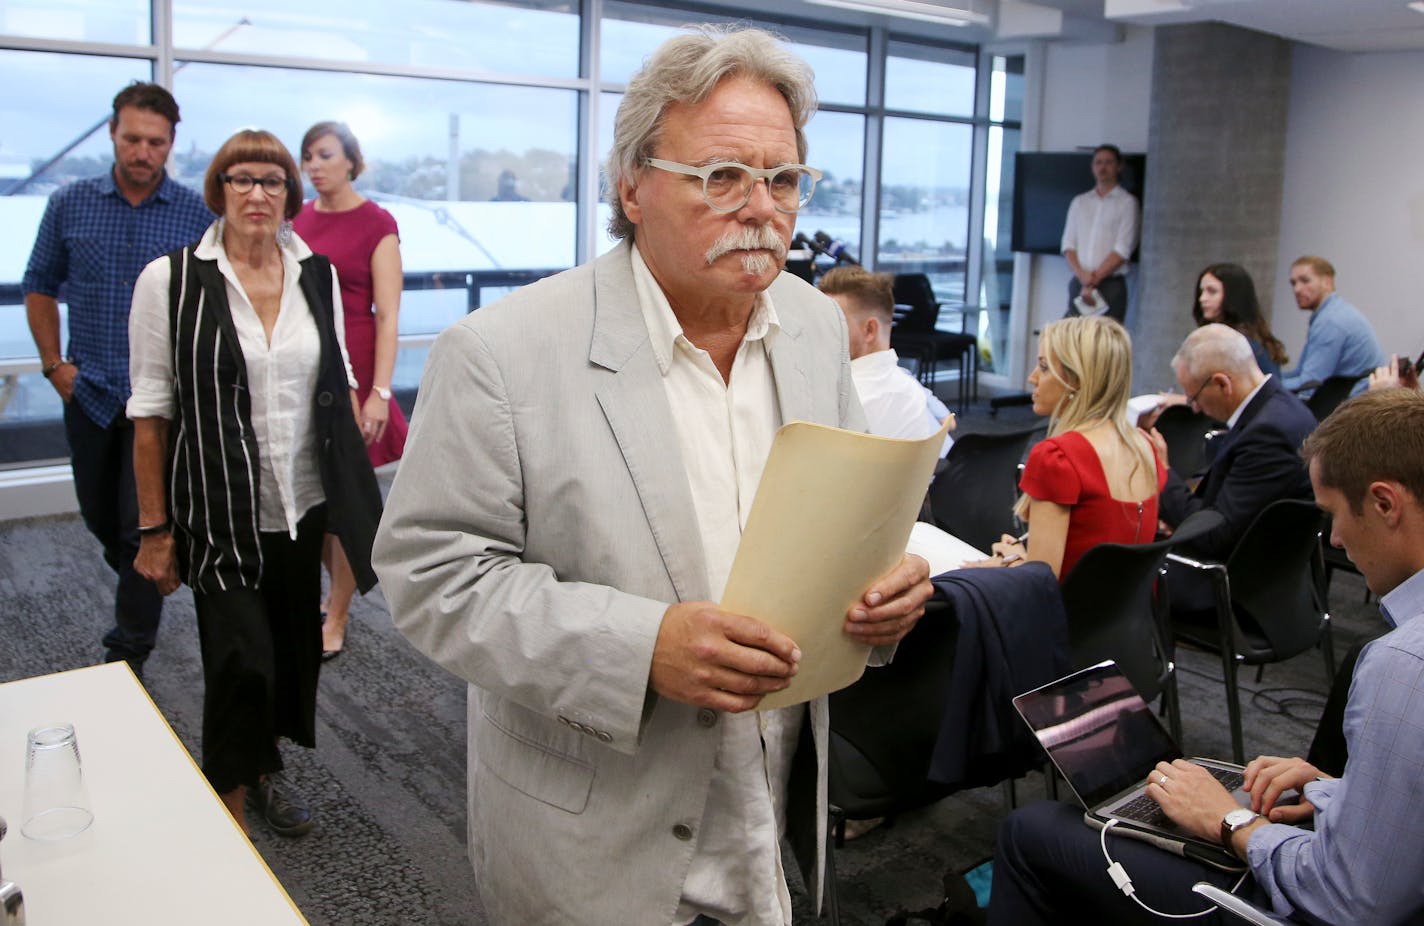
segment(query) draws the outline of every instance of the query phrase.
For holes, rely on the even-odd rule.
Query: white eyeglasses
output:
[[[727,213],[739,210],[749,201],[756,182],[765,179],[775,210],[793,215],[811,199],[816,184],[823,176],[821,171],[800,163],[761,169],[734,162],[720,162],[699,167],[662,159],[648,158],[644,164],[661,170],[701,178],[704,198],[714,211]]]

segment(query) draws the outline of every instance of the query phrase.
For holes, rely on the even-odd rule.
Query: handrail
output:
[[[467,311],[473,311],[482,305],[481,292],[487,288],[503,288],[523,286],[559,272],[564,268],[537,268],[529,269],[472,270],[407,272],[403,275],[403,290],[418,291],[464,289],[467,295]],[[0,379],[39,372],[43,369],[40,358],[36,355],[30,355],[0,358]],[[440,332],[424,332],[399,335],[398,346],[407,348],[429,346]],[[0,305],[23,304],[24,292],[21,283],[0,284]]]

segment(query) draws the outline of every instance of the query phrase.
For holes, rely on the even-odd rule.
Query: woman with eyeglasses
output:
[[[985,565],[1011,565],[1025,561],[1045,561],[1061,581],[1089,548],[1100,543],[1142,543],[1152,541],[1158,524],[1158,496],[1168,473],[1147,439],[1128,419],[1127,405],[1131,382],[1131,342],[1123,326],[1105,316],[1069,317],[1048,324],[1041,332],[1037,365],[1029,377],[1035,413],[1049,416],[1048,436],[1031,449],[1019,484],[1023,493],[1014,511],[1028,526],[1026,545],[1007,536],[993,547],[994,557]]]
[[[301,836],[313,826],[310,809],[282,779],[278,737],[312,748],[320,655],[321,546],[328,529],[339,536],[363,591],[376,583],[368,561],[381,499],[355,419],[355,382],[346,356],[338,280],[329,263],[293,234],[287,221],[302,205],[295,161],[274,135],[247,129],[230,138],[215,155],[204,181],[205,202],[219,217],[198,242],[151,262],[136,280],[129,328],[132,395],[126,411],[135,424],[134,458],[141,542],[134,567],[167,595],[186,582],[193,592],[204,672],[203,772],[244,831],[249,803],[280,836]]]
[[[295,230],[314,251],[329,258],[339,274],[344,311],[346,343],[357,382],[358,422],[373,467],[401,459],[408,425],[391,392],[398,337],[398,317],[403,281],[397,223],[390,213],[354,190],[353,182],[363,171],[364,162],[358,141],[345,122],[325,121],[314,124],[303,137],[300,152],[302,167],[318,196],[304,205],[293,221]],[[323,608],[323,660],[332,660],[342,653],[355,589],[354,577],[334,536],[328,536],[322,556],[331,580]]]

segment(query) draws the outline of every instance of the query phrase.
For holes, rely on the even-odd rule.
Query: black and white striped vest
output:
[[[170,445],[168,500],[181,575],[194,592],[215,593],[241,588],[259,588],[263,569],[259,530],[260,469],[259,450],[251,422],[251,405],[245,360],[227,300],[226,282],[215,261],[196,258],[190,245],[171,253],[170,324],[176,407]],[[299,282],[320,331],[321,355],[316,402],[320,410],[351,417],[343,364],[333,325],[331,269],[327,258],[314,254],[302,261]]]

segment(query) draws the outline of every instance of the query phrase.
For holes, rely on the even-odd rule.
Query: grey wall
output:
[[[1134,392],[1156,391],[1172,383],[1169,361],[1193,324],[1190,311],[1197,274],[1209,263],[1228,261],[1242,264],[1253,276],[1260,299],[1268,306],[1276,282],[1291,75],[1291,42],[1220,23],[1159,27],[1155,32],[1146,184],[1136,307],[1129,317],[1135,347]]]

